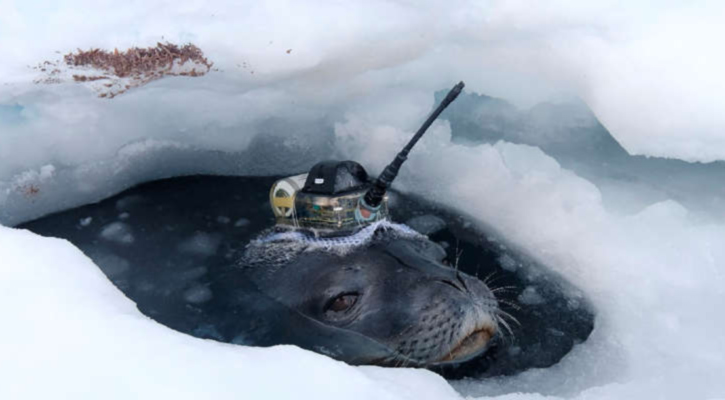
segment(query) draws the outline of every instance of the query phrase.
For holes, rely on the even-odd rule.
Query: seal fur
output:
[[[462,362],[482,353],[499,330],[500,312],[497,301],[490,289],[479,280],[443,264],[445,250],[407,226],[384,220],[363,228],[351,236],[332,238],[320,237],[313,232],[274,228],[263,233],[249,244],[239,265],[260,290],[296,312],[321,324],[341,330],[343,334],[360,335],[388,350],[388,355],[368,362],[383,365],[407,365],[424,366]],[[360,354],[347,354],[340,352],[331,356],[349,362],[367,358]],[[336,301],[348,302],[342,311],[330,312],[329,304]]]

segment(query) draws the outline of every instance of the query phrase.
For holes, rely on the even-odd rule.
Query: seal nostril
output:
[[[464,290],[453,282],[449,280],[444,280],[446,279],[439,281],[450,286],[454,288],[459,291],[463,292]]]
[[[465,290],[466,292],[470,292],[470,291],[465,283],[464,279],[463,279],[458,271],[456,271],[456,277],[457,279],[461,284]]]

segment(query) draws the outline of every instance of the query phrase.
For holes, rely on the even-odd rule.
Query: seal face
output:
[[[365,362],[382,365],[402,365],[425,366],[466,361],[485,351],[489,342],[499,331],[500,313],[497,300],[490,289],[482,282],[443,263],[446,253],[440,246],[405,226],[383,221],[365,228],[352,237],[329,239],[321,239],[298,232],[276,232],[264,234],[249,245],[240,265],[261,291],[308,318],[351,335],[360,335],[388,350],[386,354],[377,351],[375,359],[366,358]],[[355,363],[363,354],[335,354],[336,358]]]

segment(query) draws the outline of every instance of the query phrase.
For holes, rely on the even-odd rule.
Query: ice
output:
[[[128,224],[120,222],[114,222],[103,227],[100,233],[101,238],[113,242],[126,245],[133,243],[135,239],[132,232],[131,228]]]
[[[216,253],[221,240],[218,234],[215,234],[203,232],[199,232],[180,243],[178,246],[179,251],[200,256],[210,256]]]
[[[116,209],[120,211],[124,214],[127,210],[131,210],[135,207],[140,205],[144,203],[144,199],[139,196],[127,196],[117,201],[116,205]]]
[[[725,386],[709,382],[723,366],[721,357],[712,357],[706,354],[724,354],[725,341],[712,333],[716,326],[725,326],[725,320],[711,318],[715,311],[712,305],[721,301],[724,273],[718,268],[723,252],[725,226],[712,220],[697,218],[676,202],[657,203],[632,215],[609,211],[603,206],[601,194],[595,185],[563,168],[552,158],[536,148],[502,142],[472,147],[445,144],[450,134],[442,123],[437,130],[434,126],[406,165],[411,173],[401,175],[399,186],[468,213],[479,223],[493,227],[536,258],[545,262],[578,286],[593,300],[599,313],[593,336],[554,367],[539,371],[529,371],[512,378],[485,382],[464,381],[454,385],[466,395],[479,396],[525,391],[558,396],[612,396],[636,397],[644,395],[676,398],[696,386],[698,398],[722,394]],[[372,130],[356,121],[354,126],[346,126],[338,132],[351,154],[359,154],[366,165],[383,165],[393,151],[381,157],[375,152],[362,152],[371,137],[386,134],[384,129]],[[694,336],[703,341],[697,344],[680,338]],[[427,161],[436,157],[447,162],[433,165]],[[673,363],[672,359],[691,360],[692,364]],[[660,377],[667,377],[667,384],[660,382]],[[688,382],[687,389],[676,382]],[[697,277],[708,276],[706,282]]]
[[[499,258],[499,262],[504,269],[508,271],[515,271],[518,267],[518,265],[516,261],[508,255],[504,254]]]
[[[630,155],[599,122],[588,107],[580,101],[564,101],[543,103],[527,109],[518,109],[504,100],[471,94],[464,94],[455,108],[448,109],[444,114],[450,118],[453,141],[467,145],[504,141],[535,146],[554,157],[559,164],[596,184],[602,195],[604,203],[610,211],[634,213],[653,203],[672,199],[700,212],[708,213],[710,218],[720,216],[720,203],[725,194],[722,185],[711,185],[707,183],[725,178],[725,163],[719,162],[706,164],[688,163],[677,160]],[[439,91],[438,98],[444,94]]]
[[[518,300],[521,304],[527,305],[538,304],[545,302],[544,298],[538,293],[535,287],[529,286],[519,295]]]
[[[316,161],[333,158],[359,160],[376,176],[432,109],[433,94],[462,79],[488,108],[462,97],[416,146],[395,187],[455,209],[548,266],[583,290],[599,312],[594,333],[557,365],[495,380],[450,382],[462,395],[510,398],[724,398],[725,320],[719,307],[725,302],[725,203],[723,163],[693,164],[724,159],[725,59],[721,50],[723,4],[714,2],[628,4],[626,12],[605,2],[531,4],[522,2],[429,2],[424,5],[382,1],[336,4],[326,2],[174,3],[114,5],[88,1],[73,1],[53,6],[3,1],[0,16],[0,133],[0,223],[9,226],[52,212],[101,199],[140,182],[186,174],[284,175],[303,172]],[[351,367],[309,352],[284,346],[266,349],[224,345],[183,336],[143,317],[88,259],[67,243],[4,227],[0,227],[0,301],[4,323],[0,339],[2,398],[80,397],[95,398],[460,398],[447,382],[427,371]],[[91,88],[71,82],[36,85],[33,66],[79,48],[125,49],[165,41],[197,44],[218,68],[201,78],[166,77],[109,100],[97,98]],[[99,235],[107,246],[128,242],[131,233],[123,222],[94,221],[82,229],[105,226]],[[217,250],[207,235],[186,243],[194,255]],[[119,214],[144,206],[143,198],[118,202]],[[632,158],[631,153],[680,159]],[[463,126],[480,136],[462,138]],[[244,220],[230,215],[235,227],[245,227]]]
[[[208,271],[207,267],[203,266],[198,266],[200,267],[195,267],[182,272],[178,276],[179,279],[184,281],[191,280],[195,280],[205,275]]]
[[[250,221],[248,219],[244,218],[240,218],[234,223],[234,227],[240,228],[249,225]]]
[[[121,276],[129,270],[130,266],[129,261],[121,257],[111,253],[100,253],[88,255],[98,266],[103,265],[102,271],[112,280]]]
[[[92,217],[84,217],[86,218],[82,218],[79,222],[79,225],[83,227],[87,227],[88,226],[92,223],[93,219]]]
[[[422,216],[414,217],[404,223],[420,233],[424,235],[430,235],[442,229],[446,226],[446,222],[440,218],[432,215],[424,215]]]
[[[184,299],[190,303],[198,304],[206,302],[210,300],[213,296],[212,290],[205,286],[199,285],[188,289],[184,293]]]
[[[199,337],[212,338],[217,339],[221,341],[222,337],[218,331],[214,326],[208,325],[200,325],[194,332],[195,335]]]

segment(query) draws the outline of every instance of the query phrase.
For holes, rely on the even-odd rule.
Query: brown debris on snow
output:
[[[63,62],[69,71],[73,71],[72,78],[75,82],[90,84],[91,88],[98,92],[99,97],[112,98],[129,90],[143,85],[166,76],[182,76],[197,77],[202,76],[209,72],[213,64],[206,58],[198,47],[192,44],[180,46],[168,43],[157,43],[156,47],[140,48],[134,47],[124,51],[115,50],[111,51],[96,49],[84,50],[78,49],[77,53],[70,53],[63,56]],[[48,74],[46,68],[54,64],[47,61],[36,68],[49,75],[46,79],[38,79],[35,83],[52,83],[60,83],[59,71]],[[95,81],[102,81],[107,83],[95,85]]]
[[[40,192],[40,188],[33,184],[29,184],[31,185],[26,185],[22,187],[23,194],[27,197],[30,198],[36,196]]]
[[[73,77],[76,82],[82,82],[99,80],[106,79],[111,79],[107,76],[96,76],[76,75],[74,73]]]
[[[207,70],[196,71],[196,76],[204,74],[210,70],[212,65],[204,56],[202,51],[193,44],[187,44],[181,47],[170,43],[157,43],[157,47],[141,48],[132,48],[120,53],[116,48],[113,52],[97,49],[93,49],[85,51],[79,49],[77,53],[71,53],[64,56],[65,63],[70,66],[88,66],[105,71],[120,78],[129,77],[144,77],[170,75],[177,75],[171,70],[176,65],[182,66],[189,61],[203,67]]]
[[[58,67],[59,62],[57,61],[55,62],[45,61],[32,68],[33,69],[44,73],[44,76],[40,78],[34,80],[34,83],[53,84],[61,83],[60,75],[61,71]]]

